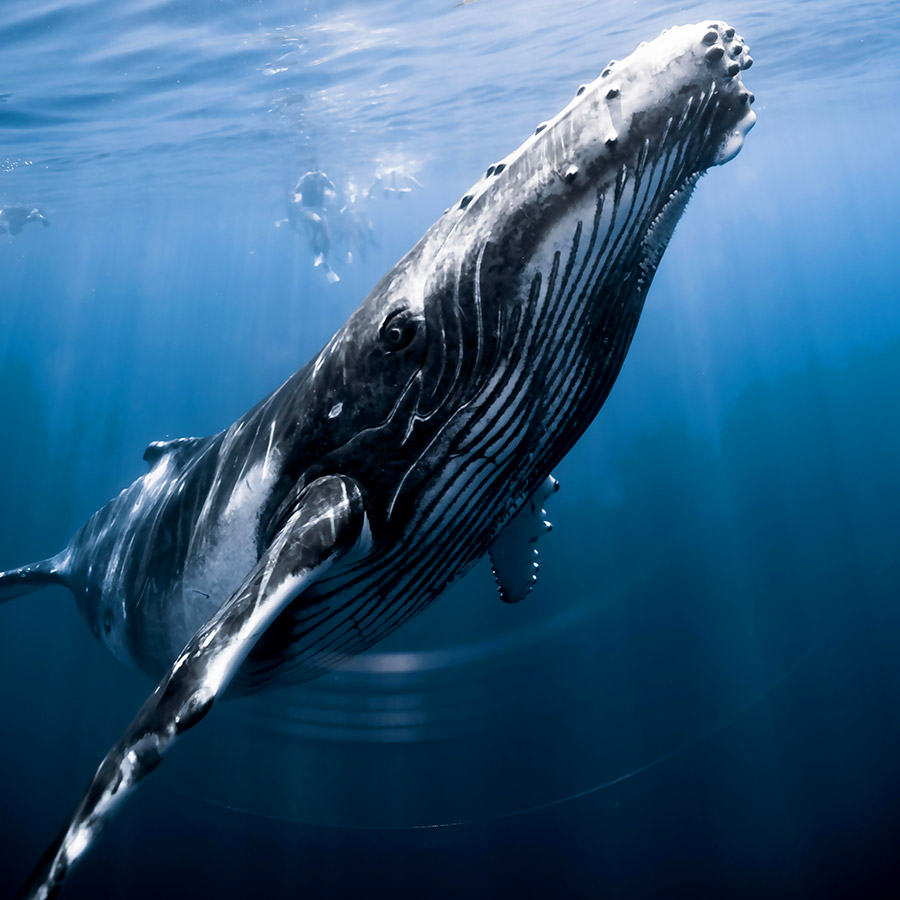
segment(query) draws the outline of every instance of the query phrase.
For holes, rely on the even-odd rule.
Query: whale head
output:
[[[487,168],[484,176],[448,212],[434,230],[443,241],[433,260],[426,257],[426,268],[453,257],[478,255],[486,243],[503,248],[504,281],[519,281],[518,290],[507,291],[507,301],[517,304],[539,276],[545,289],[554,267],[576,267],[588,260],[576,293],[592,297],[595,313],[617,299],[631,308],[645,293],[664,250],[701,174],[736,157],[757,117],[751,107],[755,96],[744,87],[741,75],[753,63],[743,39],[725,22],[712,21],[669,29],[621,61],[611,61],[593,82],[580,86],[571,102],[551,120],[541,123],[517,150]],[[567,302],[568,292],[557,290],[554,298],[558,310]]]
[[[473,511],[467,526],[484,544],[584,431],[604,401],[620,369],[661,256],[701,174],[735,156],[756,118],[740,74],[753,63],[742,39],[725,22],[713,21],[670,29],[623,60],[610,63],[553,118],[541,124],[518,149],[494,163],[386,275],[314,363],[326,375],[319,390],[334,452],[327,465],[358,478],[368,495],[373,522],[438,523],[447,507],[467,501]]]

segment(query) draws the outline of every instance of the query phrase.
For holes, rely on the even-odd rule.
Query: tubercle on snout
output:
[[[591,143],[597,158],[612,160],[627,134],[635,113],[655,102],[665,102],[669,99],[660,76],[672,71],[672,78],[693,86],[707,97],[711,95],[734,110],[735,124],[720,136],[711,156],[711,165],[726,163],[739,152],[746,134],[753,126],[757,117],[750,108],[756,97],[742,85],[740,73],[753,65],[748,47],[733,28],[720,21],[709,22],[663,30],[656,40],[642,43],[623,61],[612,60],[592,83],[580,85],[570,103],[551,119],[540,123],[522,145],[504,158],[488,167],[484,175],[456,204],[444,212],[465,215],[484,196],[515,174],[524,160],[533,156],[546,162],[564,184],[571,185],[577,181],[581,160],[566,139],[565,128],[587,104],[591,109],[586,120],[595,131]],[[576,141],[584,139],[583,130],[570,129]]]

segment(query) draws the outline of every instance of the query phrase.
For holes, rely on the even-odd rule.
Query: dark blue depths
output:
[[[759,123],[736,161],[704,178],[668,251],[618,385],[593,428],[556,473],[563,485],[547,509],[555,530],[541,541],[541,577],[533,596],[512,609],[501,604],[483,566],[382,648],[409,661],[446,651],[453,663],[420,683],[410,675],[335,674],[301,696],[247,708],[222,706],[125,807],[67,885],[66,897],[661,897],[900,897],[900,723],[899,501],[900,497],[900,333],[896,137],[884,88],[898,64],[885,56],[878,84],[857,66],[855,46],[890,46],[889,4],[871,4],[867,27],[818,2],[808,45],[829,47],[833,65],[797,58],[776,26],[784,7],[651,8],[639,24],[613,9],[567,5],[544,36],[507,21],[514,5],[482,2],[426,17],[399,4],[374,7],[354,30],[349,9],[296,26],[297,11],[270,6],[126,4],[106,23],[95,4],[13,9],[0,25],[13,61],[0,88],[0,205],[40,205],[51,223],[0,238],[0,567],[54,553],[86,516],[140,473],[147,441],[218,431],[304,362],[444,207],[607,60],[668,24],[721,14],[745,30],[758,63],[746,79],[758,97]],[[109,746],[152,687],[102,650],[64,592],[49,590],[0,608],[0,897],[32,867]],[[284,226],[286,196],[304,169],[319,164],[337,185],[376,174],[375,157],[390,150],[424,186],[371,207],[378,242],[333,285],[316,269],[305,237]],[[380,84],[393,88],[349,109],[320,100]],[[84,62],[27,71],[24,61],[55,54]],[[180,75],[184,90],[154,82],[153,65]],[[583,49],[584,16],[598,36]],[[522,60],[544,52],[541,74]],[[144,73],[130,94],[124,72]],[[145,26],[173,39],[164,50]],[[73,45],[101,47],[66,56]]]

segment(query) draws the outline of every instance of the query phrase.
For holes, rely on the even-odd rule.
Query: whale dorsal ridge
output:
[[[180,453],[187,450],[194,450],[209,441],[210,438],[186,437],[176,439],[151,442],[144,451],[143,458],[150,468],[154,467],[162,457],[172,453]]]

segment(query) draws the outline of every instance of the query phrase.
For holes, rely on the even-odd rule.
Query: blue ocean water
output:
[[[331,3],[129,0],[5,0],[0,15],[0,208],[40,209],[45,216],[0,239],[0,569],[53,554],[88,515],[145,470],[140,454],[150,440],[214,432],[227,425],[309,358],[446,206],[606,65],[669,25],[725,17],[746,36],[757,64],[746,75],[760,119],[737,160],[703,179],[664,259],[619,383],[590,431],[555,473],[564,486],[547,507],[555,531],[542,540],[540,583],[524,604],[503,606],[484,565],[374,651],[304,688],[221,705],[129,802],[73,876],[64,897],[176,896],[613,897],[900,896],[900,772],[898,563],[900,460],[900,216],[895,85],[900,74],[900,18],[892,2],[604,2]],[[106,751],[152,687],[97,644],[66,592],[49,590],[0,607],[0,897],[12,892],[43,851]],[[344,199],[376,186],[366,208],[373,239],[334,241],[332,284],[287,216],[297,178],[321,168]]]

